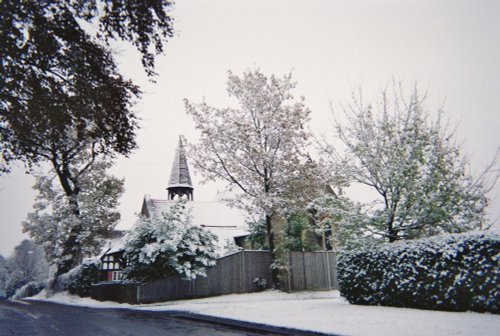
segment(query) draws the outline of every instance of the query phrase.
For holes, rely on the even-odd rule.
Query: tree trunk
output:
[[[392,243],[398,240],[398,230],[394,229],[393,227],[393,223],[389,223],[388,228],[388,234],[389,242]]]
[[[272,222],[272,216],[266,214],[265,218],[266,222],[266,227],[268,239],[269,247],[271,255],[272,262],[271,273],[271,277],[272,277],[271,281],[273,289],[279,289],[280,287],[279,269],[277,267],[273,267],[278,265],[278,260],[275,245],[275,237]]]
[[[274,289],[281,289],[282,279],[286,279],[288,270],[288,266],[284,246],[283,237],[282,233],[288,221],[283,217],[276,214],[270,216],[266,216],[266,222],[268,230],[269,242],[269,246],[271,251],[272,265],[271,271],[272,277],[272,285]]]
[[[73,268],[79,265],[82,260],[82,250],[81,243],[78,242],[78,237],[80,236],[82,228],[80,223],[76,223],[72,227],[68,238],[63,245],[63,256],[69,256],[71,257],[61,262],[57,265],[56,278],[60,275],[66,273]],[[63,163],[61,170],[58,166],[54,165],[62,187],[69,200],[69,203],[73,209],[72,212],[79,222],[80,214],[78,199],[80,188],[74,183],[74,179],[71,178],[71,174],[68,165]]]

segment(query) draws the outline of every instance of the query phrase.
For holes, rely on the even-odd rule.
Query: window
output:
[[[121,269],[120,260],[120,258],[112,255],[107,255],[102,258],[101,270],[110,270],[117,269],[117,270]]]
[[[121,271],[113,271],[112,274],[112,281],[119,281],[123,279],[123,275]]]

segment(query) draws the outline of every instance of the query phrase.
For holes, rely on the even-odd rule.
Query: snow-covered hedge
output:
[[[64,291],[68,291],[72,294],[76,294],[82,297],[90,296],[91,285],[99,281],[100,272],[99,261],[97,260],[85,261],[82,265],[81,265],[58,277],[56,282],[55,289],[56,292]]]
[[[342,294],[349,302],[357,304],[378,305],[457,311],[470,311],[500,313],[500,234],[492,232],[482,232],[441,236],[418,240],[395,243],[339,254],[338,265],[338,278]]]
[[[20,299],[33,296],[37,294],[47,287],[47,281],[31,281],[20,288],[16,290],[15,294],[12,297],[12,299]]]

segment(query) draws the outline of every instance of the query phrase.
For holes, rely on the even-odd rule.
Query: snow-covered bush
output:
[[[10,298],[15,299],[20,299],[33,296],[39,293],[44,289],[47,287],[47,281],[31,281],[20,288],[16,290],[15,294]]]
[[[72,294],[76,294],[82,297],[90,296],[91,284],[99,282],[100,270],[100,265],[98,260],[85,261],[82,265],[81,265],[58,277],[54,288],[56,292],[64,291],[68,291]]]
[[[150,281],[167,277],[171,275],[178,274],[187,279],[194,279],[198,276],[206,276],[206,268],[215,264],[216,252],[215,242],[217,238],[212,234],[199,227],[192,226],[190,213],[187,208],[185,200],[180,200],[171,207],[169,211],[157,217],[141,217],[126,239],[125,248],[125,255],[128,259],[128,265],[124,273],[127,278],[142,281]]]
[[[393,243],[371,248],[366,248],[353,252],[340,253],[338,261],[338,278],[342,294],[349,302],[356,304],[381,305],[455,311],[470,311],[500,313],[500,234],[493,232],[477,232],[473,233],[439,236],[418,240]]]
[[[257,277],[251,282],[256,285],[256,286],[259,291],[264,291],[267,287],[267,280],[265,279],[261,279]]]

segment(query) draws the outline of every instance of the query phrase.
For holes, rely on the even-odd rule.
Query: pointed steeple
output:
[[[183,142],[183,138],[184,137],[180,136],[173,163],[168,187],[168,199],[173,200],[176,196],[181,197],[186,196],[189,200],[193,200],[193,193],[194,189],[192,185],[191,179],[184,146]]]

